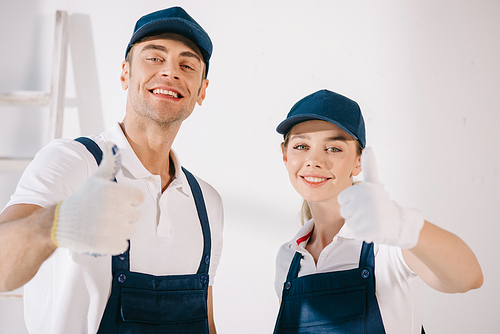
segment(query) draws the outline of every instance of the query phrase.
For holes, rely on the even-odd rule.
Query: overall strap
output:
[[[368,267],[372,268],[374,280],[374,291],[376,290],[375,281],[375,274],[374,276],[375,268],[374,247],[374,246],[373,242],[369,243],[363,242],[360,258],[359,264],[359,268]]]
[[[198,271],[198,273],[208,273],[209,269],[211,248],[211,236],[209,223],[204,198],[199,184],[193,175],[182,166],[182,169],[186,176],[192,192],[202,228],[204,243],[204,249],[203,254]],[[112,257],[112,269],[113,273],[119,270],[130,270],[130,260],[129,258],[130,242],[129,240],[129,246],[126,252]],[[79,137],[79,138],[74,139],[84,145],[87,149],[94,157],[98,165],[101,163],[103,154],[101,149],[93,140],[86,137]]]
[[[196,179],[189,171],[182,167],[182,169],[186,176],[192,192],[194,199],[198,215],[202,228],[204,243],[204,247],[202,259],[201,259],[199,268],[197,273],[199,274],[203,273],[208,274],[210,261],[211,245],[211,235],[209,222],[204,199],[203,194],[199,185]]]
[[[86,137],[80,137],[75,139],[75,141],[79,142],[84,145],[87,149],[94,157],[97,163],[97,165],[100,165],[101,161],[102,161],[103,153],[99,146],[91,139]]]
[[[302,253],[296,252],[290,265],[286,280],[288,282],[298,277],[298,273],[300,269],[300,262],[303,257]]]
[[[373,243],[369,243],[363,242],[360,258],[359,265],[360,269],[362,267],[370,267],[374,268],[375,266],[374,252],[373,250],[374,246]]]
[[[298,277],[298,273],[300,269],[300,262],[303,257],[303,256],[300,252],[296,252],[291,262],[287,275],[286,280],[284,283],[283,287],[281,301],[282,299],[282,304],[281,304],[278,318],[278,322],[282,323],[281,322],[281,320],[283,309],[282,311],[283,306],[283,302],[288,295],[290,288],[292,285],[292,281]],[[275,328],[275,332],[276,334],[276,330]]]
[[[79,142],[84,145],[87,149],[94,157],[98,166],[102,162],[103,153],[101,149],[92,139],[85,137],[80,137],[75,139],[75,141]],[[129,270],[130,266],[129,252],[130,248],[130,241],[128,241],[129,245],[127,250],[123,253],[116,256],[112,256],[112,271],[113,273],[119,270]],[[116,178],[112,181],[116,182]]]

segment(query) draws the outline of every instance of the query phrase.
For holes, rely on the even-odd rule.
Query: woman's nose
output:
[[[321,152],[316,152],[311,150],[307,160],[307,166],[310,167],[316,168],[320,168],[324,166],[324,160],[322,157]]]

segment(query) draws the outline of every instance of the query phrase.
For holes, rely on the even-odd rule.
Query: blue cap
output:
[[[185,10],[180,7],[173,7],[154,12],[141,17],[136,23],[133,34],[126,50],[125,59],[132,45],[147,37],[169,32],[179,34],[191,40],[200,50],[204,61],[206,65],[206,71],[208,74],[208,67],[213,48],[211,40],[206,32]]]
[[[321,90],[303,98],[294,105],[288,114],[286,119],[279,124],[276,130],[281,134],[285,134],[289,132],[292,127],[299,123],[310,120],[322,120],[330,122],[344,131],[360,142],[363,148],[366,146],[365,129],[365,123],[359,105],[354,101],[346,97],[328,90]]]

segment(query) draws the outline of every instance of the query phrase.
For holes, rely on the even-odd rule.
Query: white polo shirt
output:
[[[386,333],[391,334],[420,334],[421,330],[423,311],[422,299],[423,283],[419,277],[408,267],[403,258],[400,248],[393,246],[374,244],[376,294]],[[354,239],[345,225],[334,238],[332,242],[322,251],[316,265],[312,255],[305,249],[315,222],[311,220],[303,226],[292,240],[281,246],[277,255],[276,268],[275,289],[279,299],[281,300],[283,287],[291,262],[296,251],[304,255],[298,275],[299,277],[311,274],[353,269],[358,268],[362,243]]]
[[[130,270],[155,275],[175,275],[196,273],[201,260],[203,249],[203,236],[192,193],[178,158],[172,150],[171,156],[175,166],[175,178],[162,194],[160,176],[150,174],[135,155],[117,122],[108,132],[91,137],[102,148],[105,142],[111,141],[118,146],[122,157],[122,167],[116,176],[118,183],[137,187],[143,191],[145,200],[141,207],[141,218],[135,224],[135,233],[131,240],[130,257]],[[110,256],[95,257],[79,254],[64,248],[58,248],[43,264],[36,275],[24,288],[25,319],[29,333],[92,333],[96,333],[110,293],[112,277]],[[25,171],[14,194],[7,206],[15,204],[34,204],[45,207],[55,204],[71,195],[97,168],[96,160],[83,145],[71,139],[59,139],[53,141],[40,151]],[[222,249],[223,212],[222,201],[218,193],[207,183],[197,178],[203,193],[210,223],[212,243],[210,270],[210,285],[213,284]]]

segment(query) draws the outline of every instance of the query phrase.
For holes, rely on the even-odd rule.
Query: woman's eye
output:
[[[305,145],[298,144],[300,145],[295,145],[293,148],[297,150],[303,150],[307,149],[307,146]]]
[[[330,152],[341,152],[341,150],[339,148],[335,147],[330,147],[326,149]]]

